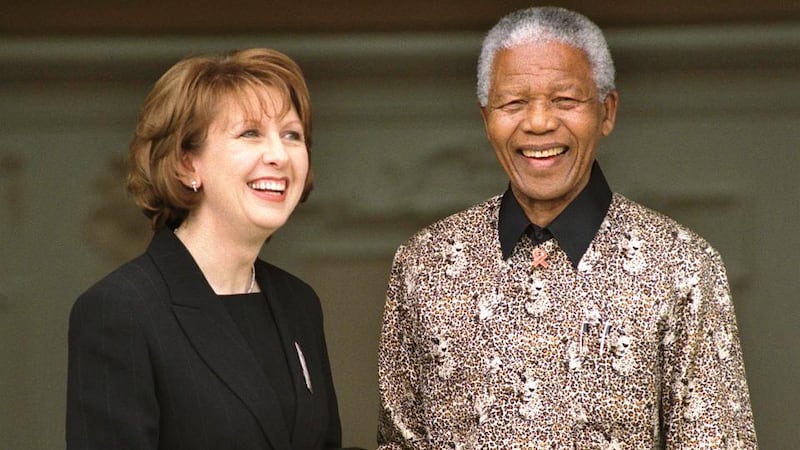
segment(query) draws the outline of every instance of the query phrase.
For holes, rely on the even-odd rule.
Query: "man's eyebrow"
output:
[[[569,81],[566,80],[554,82],[551,86],[552,89],[557,90],[571,90],[571,89],[583,91],[584,89],[580,84],[574,81]]]

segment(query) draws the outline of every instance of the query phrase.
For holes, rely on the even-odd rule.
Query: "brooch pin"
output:
[[[299,343],[295,342],[295,348],[296,348],[303,375],[306,386],[309,391],[313,393],[313,389],[311,383],[310,375],[304,354],[300,347]]]

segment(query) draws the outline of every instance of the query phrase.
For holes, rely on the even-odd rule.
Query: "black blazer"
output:
[[[70,315],[66,431],[67,450],[130,450],[323,449],[340,447],[340,423],[324,337],[321,307],[313,289],[294,276],[258,259],[255,276],[271,305],[286,354],[275,358],[277,364],[289,364],[297,404],[292,436],[288,431],[275,393],[253,353],[185,247],[168,228],[156,232],[145,254],[115,270],[79,297]],[[296,345],[302,348],[312,388],[307,387]]]

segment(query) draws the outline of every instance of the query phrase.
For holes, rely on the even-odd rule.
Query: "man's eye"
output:
[[[552,100],[552,102],[555,106],[560,109],[571,109],[576,107],[583,102],[575,98],[569,97],[557,97]]]
[[[504,103],[498,108],[507,112],[513,112],[518,111],[524,108],[526,103],[524,100],[518,99],[514,100]]]

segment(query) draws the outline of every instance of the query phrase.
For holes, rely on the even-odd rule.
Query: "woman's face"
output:
[[[242,108],[242,102],[229,99],[222,102],[208,131],[207,139],[198,152],[186,154],[196,179],[201,185],[202,198],[197,208],[190,213],[189,219],[197,225],[209,227],[216,233],[230,233],[234,236],[266,238],[284,224],[300,200],[309,168],[309,161],[302,122],[293,106],[283,117],[279,115],[284,101],[276,88],[265,88],[255,91],[245,102],[249,108]]]

